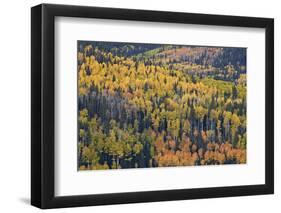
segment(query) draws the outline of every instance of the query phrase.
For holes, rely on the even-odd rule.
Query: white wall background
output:
[[[0,109],[0,167],[1,171],[0,178],[0,212],[39,212],[40,210],[29,205],[30,189],[30,7],[43,2],[35,0],[24,1],[7,0],[1,2],[0,13],[0,24],[1,28],[0,37]],[[183,0],[173,0],[169,1],[161,0],[140,0],[136,1],[128,0],[68,0],[53,1],[45,0],[44,3],[52,3],[97,6],[160,10],[231,15],[270,17],[275,18],[275,124],[275,195],[195,200],[154,203],[117,205],[105,206],[50,210],[52,212],[113,212],[129,213],[133,212],[169,212],[173,211],[182,212],[229,212],[253,212],[258,211],[263,212],[281,209],[281,146],[279,142],[281,138],[279,133],[281,126],[281,98],[280,93],[281,85],[277,83],[281,80],[280,72],[281,66],[279,58],[281,54],[281,17],[279,1],[269,0],[260,1],[244,0],[227,1],[223,0],[195,0],[191,1]]]

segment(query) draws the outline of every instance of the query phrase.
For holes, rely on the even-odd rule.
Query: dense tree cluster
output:
[[[78,42],[78,103],[79,115],[78,122],[79,126],[78,147],[78,166],[80,170],[155,167],[246,163],[246,89],[245,50],[240,48],[225,48],[191,47],[167,45],[124,44],[120,43],[96,43]]]

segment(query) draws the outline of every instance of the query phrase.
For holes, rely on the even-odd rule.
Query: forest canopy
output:
[[[207,47],[180,45],[107,42],[79,41],[77,42],[78,98],[78,170],[87,170],[184,166],[230,164],[241,164],[246,163],[246,149],[247,145],[246,128],[246,93],[246,48],[218,47]]]

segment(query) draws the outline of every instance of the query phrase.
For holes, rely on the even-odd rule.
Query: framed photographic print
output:
[[[32,109],[31,204],[41,208],[51,208],[160,201],[267,194],[274,193],[274,19],[230,16],[106,8],[42,4],[31,8],[32,65],[31,69]]]

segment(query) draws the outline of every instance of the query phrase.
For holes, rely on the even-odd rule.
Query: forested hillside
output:
[[[246,163],[246,102],[246,48],[201,47],[178,45],[145,44],[78,41],[78,127],[78,170],[85,170],[129,168],[139,168],[173,166],[180,166]]]

